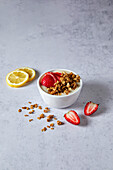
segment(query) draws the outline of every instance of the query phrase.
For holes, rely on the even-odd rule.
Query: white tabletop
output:
[[[113,3],[109,0],[86,0],[66,0],[68,1],[60,0],[14,0],[0,0],[0,70],[1,74],[0,79],[0,161],[0,170],[86,170],[113,170],[113,98]],[[34,119],[32,122],[28,122],[29,118],[24,117],[25,111],[18,113],[18,109],[23,106],[28,105],[28,100],[33,103],[37,103],[43,107],[47,106],[43,101],[36,86],[37,78],[29,84],[21,88],[16,89],[10,87],[6,84],[5,77],[7,73],[23,66],[27,66],[33,68],[38,71],[38,75],[46,70],[51,69],[64,68],[72,70],[79,74],[83,80],[84,85],[80,96],[74,105],[65,109],[56,109],[52,108],[50,113],[56,115],[57,118],[66,124],[59,126],[55,123],[55,128],[53,131],[49,129],[44,133],[40,132],[42,128],[47,125],[46,119],[41,120],[37,120],[37,116],[43,112],[39,110],[33,115],[28,116]],[[80,125],[75,126],[65,121],[63,115],[71,109],[75,110],[79,115],[81,119]],[[100,104],[98,111],[93,115],[89,117],[85,116],[83,112],[85,103],[91,100]]]

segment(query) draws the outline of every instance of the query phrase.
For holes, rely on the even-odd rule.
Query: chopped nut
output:
[[[33,109],[34,107],[34,105],[31,105],[30,108]]]
[[[51,128],[51,130],[54,130],[54,128]]]
[[[29,110],[31,108],[28,107],[25,109]]]
[[[29,122],[33,121],[33,119],[29,119]]]
[[[38,104],[34,104],[36,105],[33,107],[37,108],[38,106]]]
[[[26,114],[27,115],[23,115],[26,117],[30,116]]]
[[[41,118],[42,117],[38,117],[36,118],[40,120]]]
[[[49,125],[53,127],[54,125],[54,123],[52,123]]]
[[[41,113],[40,118],[44,118],[45,117],[43,113],[42,115]]]
[[[23,110],[19,109],[18,108],[18,112],[21,112]]]
[[[39,105],[38,109],[42,109],[41,105],[40,107]]]
[[[57,125],[62,125],[64,123],[58,120],[57,123]]]
[[[49,128],[51,127],[47,125],[47,128]]]
[[[22,109],[26,109],[26,107],[22,107]]]

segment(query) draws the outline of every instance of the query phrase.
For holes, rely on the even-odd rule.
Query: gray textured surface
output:
[[[13,1],[9,0],[0,0],[0,73],[0,131],[0,170],[70,170],[113,170],[113,134],[112,130],[113,124],[113,0],[69,0],[65,1],[49,0],[17,0]],[[55,131],[48,130],[45,134],[41,132],[41,128],[47,124],[45,120],[38,121],[36,118],[42,111],[37,111],[37,115],[33,115],[34,121],[29,123],[27,118],[22,115],[25,113],[18,113],[17,111],[20,107],[25,105],[29,100],[34,103],[38,103],[44,107],[46,106],[41,99],[36,86],[36,80],[24,87],[17,89],[9,88],[4,80],[7,73],[21,66],[29,66],[39,71],[39,74],[48,69],[55,68],[65,68],[70,69],[78,73],[82,78],[84,83],[84,87],[78,100],[75,105],[65,109],[52,109],[51,113],[54,113],[61,120],[65,122],[65,126],[59,127],[55,126]],[[78,126],[74,126],[66,122],[63,117],[64,113],[70,109],[75,109],[81,117],[81,124]],[[100,108],[92,117],[85,117],[83,114],[84,103],[90,100],[100,103]]]

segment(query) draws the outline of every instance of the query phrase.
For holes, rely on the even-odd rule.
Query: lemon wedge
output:
[[[7,74],[6,79],[7,84],[12,87],[20,87],[24,85],[29,79],[29,74],[28,74],[25,72],[21,70],[15,70],[17,71],[13,71]]]
[[[26,67],[22,67],[15,70],[20,70],[26,72],[29,76],[29,80],[27,81],[32,81],[35,77],[36,73],[35,70],[31,69],[33,68]]]

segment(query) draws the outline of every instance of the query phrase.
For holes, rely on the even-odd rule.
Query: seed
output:
[[[51,130],[54,130],[54,128],[51,128]]]
[[[29,122],[33,121],[33,119],[29,119]]]
[[[26,117],[30,116],[26,114],[27,115],[23,115]]]
[[[18,108],[18,112],[21,112],[23,110],[19,109]]]
[[[26,109],[26,107],[22,107],[22,109]]]
[[[49,125],[53,127],[54,125],[54,123],[52,123]]]
[[[42,109],[42,107],[40,106],[37,108]]]
[[[47,125],[47,128],[49,128],[51,127]]]

